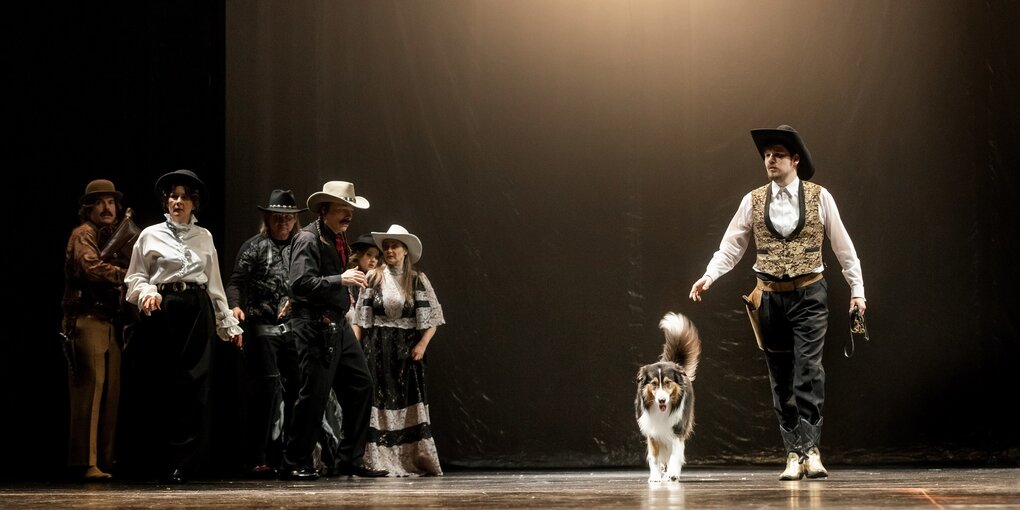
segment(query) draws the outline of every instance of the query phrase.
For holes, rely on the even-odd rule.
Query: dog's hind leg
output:
[[[685,441],[678,439],[674,439],[671,446],[665,476],[666,480],[671,481],[678,481],[683,466],[685,462]]]

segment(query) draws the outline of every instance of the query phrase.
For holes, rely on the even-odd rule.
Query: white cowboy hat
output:
[[[353,183],[343,181],[329,181],[323,185],[323,191],[311,194],[306,202],[307,207],[314,211],[320,203],[327,202],[346,204],[357,208],[364,209],[369,208],[369,201],[363,197],[356,196]]]
[[[417,262],[421,258],[422,252],[422,244],[418,237],[409,233],[404,227],[394,224],[389,227],[388,232],[372,232],[372,236],[377,246],[381,248],[385,239],[394,239],[403,243],[408,248],[408,255],[412,264]]]

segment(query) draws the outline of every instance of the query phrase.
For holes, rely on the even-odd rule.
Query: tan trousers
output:
[[[104,470],[111,470],[114,457],[114,442],[120,393],[121,351],[116,339],[112,323],[89,316],[77,317],[75,347],[78,366],[78,381],[69,381],[69,441],[68,466],[97,466]]]

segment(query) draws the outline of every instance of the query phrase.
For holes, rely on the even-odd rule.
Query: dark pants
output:
[[[211,301],[205,289],[191,289],[180,292],[164,292],[161,309],[141,318],[136,336],[124,353],[125,363],[128,367],[124,382],[125,397],[122,408],[128,423],[120,429],[126,433],[123,452],[130,470],[128,477],[149,474],[161,476],[178,469],[190,476],[202,470],[207,462],[210,420],[209,389],[212,342],[217,338]]]
[[[274,427],[281,423],[280,408],[284,408],[283,424],[288,424],[293,404],[296,399],[299,380],[297,356],[293,335],[289,332],[276,331],[271,334],[261,331],[263,324],[253,323],[246,324],[247,332],[244,345],[248,400],[246,424],[246,450],[250,467],[268,463],[267,454],[273,441]]]
[[[345,322],[328,326],[317,320],[293,318],[289,323],[294,333],[300,376],[300,387],[284,452],[283,469],[312,468],[312,454],[316,441],[320,437],[322,420],[331,387],[335,392],[342,411],[343,436],[338,447],[336,463],[362,465],[368,435],[373,383],[368,370],[366,358],[349,325]]]
[[[823,416],[825,374],[822,364],[824,341],[827,328],[827,282],[823,279],[813,284],[788,292],[763,292],[759,316],[773,396],[774,408],[780,424],[781,432],[787,451],[803,452],[819,443]]]

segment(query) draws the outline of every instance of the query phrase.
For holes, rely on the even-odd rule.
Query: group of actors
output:
[[[426,388],[426,349],[445,317],[429,279],[414,266],[422,256],[422,241],[400,225],[347,240],[355,210],[369,208],[369,200],[356,194],[352,182],[329,181],[300,208],[291,190],[275,189],[261,210],[261,230],[241,245],[230,277],[224,286],[212,234],[197,224],[197,214],[209,198],[205,183],[190,169],[164,173],[154,184],[166,220],[125,235],[133,224],[122,203],[123,196],[109,179],[92,180],[79,201],[80,225],[73,230],[66,249],[63,335],[70,364],[68,466],[73,477],[92,482],[145,471],[171,484],[203,476],[209,461],[215,342],[227,342],[243,350],[245,384],[243,412],[243,473],[250,477],[313,481],[321,476],[434,476],[443,474],[432,434]],[[317,217],[301,228],[299,214],[311,210]],[[129,439],[118,438],[117,428],[130,429]],[[326,411],[332,401],[340,412]]]
[[[398,225],[349,242],[346,235],[354,210],[370,207],[348,181],[329,181],[305,203],[318,217],[301,230],[296,222],[300,209],[289,191],[274,190],[263,212],[262,232],[243,243],[227,287],[222,286],[212,236],[195,221],[206,188],[192,171],[180,170],[161,176],[156,185],[167,219],[143,230],[127,256],[100,257],[106,235],[118,226],[121,195],[106,179],[90,182],[80,202],[81,225],[73,232],[67,248],[65,334],[75,337],[82,375],[71,381],[71,432],[69,462],[87,479],[107,477],[112,463],[119,388],[121,295],[140,312],[127,352],[136,358],[134,384],[148,384],[165,417],[154,431],[169,481],[182,482],[195,471],[205,450],[211,341],[216,337],[244,348],[251,386],[248,461],[250,475],[305,480],[328,474],[374,476],[442,473],[430,428],[425,383],[425,351],[438,326],[445,322],[431,284],[414,266],[422,254],[421,240]],[[827,285],[821,247],[827,237],[851,291],[850,310],[863,315],[866,306],[861,263],[830,192],[812,181],[815,165],[798,132],[788,125],[750,131],[764,165],[769,183],[745,194],[703,276],[692,285],[689,298],[697,302],[717,279],[735,267],[753,239],[755,246],[755,286],[747,303],[756,337],[765,355],[779,430],[786,454],[781,480],[828,477],[820,452],[825,380],[822,357],[828,319]],[[332,389],[341,408],[342,436],[325,471],[317,467],[312,455],[324,446],[325,410]],[[280,462],[274,466],[267,456],[268,444],[281,433],[285,439]]]

